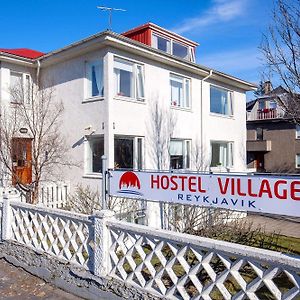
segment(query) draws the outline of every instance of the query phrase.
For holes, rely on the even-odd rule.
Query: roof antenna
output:
[[[108,11],[109,13],[109,28],[107,29],[112,30],[112,12],[115,11],[125,11],[123,12],[127,11],[125,9],[117,8],[108,7],[102,6],[98,6],[96,7],[103,11]]]

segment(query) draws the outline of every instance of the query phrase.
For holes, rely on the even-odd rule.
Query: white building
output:
[[[152,128],[155,102],[159,110],[163,112],[164,122],[172,118],[174,126],[164,125],[165,139],[170,135],[171,139],[163,159],[165,167],[196,170],[206,170],[210,167],[230,171],[246,171],[246,116],[245,111],[246,99],[245,92],[256,88],[253,84],[223,73],[195,63],[195,48],[197,44],[153,24],[146,24],[122,35],[107,31],[95,35],[44,55],[26,50],[0,50],[0,95],[1,105],[11,101],[8,90],[17,78],[23,77],[24,86],[33,74],[41,81],[55,87],[55,95],[63,101],[65,109],[62,129],[66,137],[66,142],[70,149],[69,154],[80,163],[81,168],[65,169],[65,179],[72,183],[71,190],[80,183],[96,188],[101,187],[101,155],[106,154],[109,168],[157,169],[153,152],[157,146],[153,143],[154,130]]]

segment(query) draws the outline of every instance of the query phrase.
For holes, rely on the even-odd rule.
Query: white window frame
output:
[[[114,142],[116,138],[117,139],[125,139],[132,140],[133,142],[133,170],[143,170],[145,165],[145,138],[141,136],[134,136],[120,135],[116,134],[115,136],[114,134]],[[139,143],[141,143],[141,148],[142,146],[141,153],[139,153],[139,152]],[[143,157],[139,157],[139,154],[143,155],[141,156]],[[114,158],[114,163],[115,161],[115,156]]]
[[[226,168],[232,168],[234,165],[234,142],[232,141],[225,141],[211,140],[210,145],[210,154],[211,152],[210,159],[210,167],[213,168],[219,168],[217,167]],[[226,145],[227,149],[227,151],[226,156],[227,154],[226,160],[227,164],[223,166],[223,162],[219,161],[220,165],[212,166],[213,151],[212,150],[213,144]]]
[[[170,141],[169,151],[169,155],[170,167],[171,169],[171,144],[173,141],[176,142],[182,142],[182,149],[183,155],[182,153],[183,159],[183,165],[181,169],[178,170],[189,169],[191,168],[191,147],[192,143],[191,139],[184,139],[172,138]]]
[[[31,101],[31,93],[32,79],[30,74],[29,73],[25,73],[12,70],[10,70],[10,77],[9,81],[10,91],[10,93],[13,87],[11,86],[12,82],[11,81],[11,77],[13,73],[16,74],[21,75],[21,83],[24,95],[23,93],[23,97],[22,102],[24,105],[30,105]],[[20,102],[16,102],[11,99],[10,103],[21,104]],[[29,80],[29,86],[27,86],[27,77]],[[11,96],[10,94],[10,98],[12,98]]]
[[[95,99],[103,100],[105,91],[104,90],[104,63],[103,58],[101,58],[97,60],[91,60],[85,61],[85,83],[86,81],[85,88],[85,99],[88,100],[97,100]],[[99,74],[102,81],[103,94],[101,96],[101,91],[99,91],[99,95],[92,96],[92,68],[93,66],[101,68],[100,69]]]
[[[85,157],[84,162],[85,160],[84,167],[84,176],[86,176],[102,177],[102,170],[99,172],[93,172],[92,167],[93,169],[92,148],[92,142],[93,142],[98,139],[102,139],[104,144],[104,135],[95,135],[91,137],[89,136],[85,138]]]
[[[191,79],[178,74],[172,73],[171,72],[169,76],[170,92],[171,107],[175,108],[179,108],[190,109],[191,107]],[[172,97],[172,87],[171,83],[173,77],[173,80],[178,82],[182,81],[182,99],[179,100],[179,104],[177,104],[175,105],[173,100]],[[188,89],[188,98],[187,95],[187,82],[189,86]]]
[[[221,116],[229,117],[233,117],[234,115],[234,91],[223,87],[221,86],[211,84],[210,87],[210,91],[209,89],[210,95],[210,114]],[[217,112],[215,112],[211,111],[211,89],[213,88],[225,91],[227,92],[229,99],[228,106],[229,104],[229,114],[225,114]]]
[[[296,139],[300,139],[300,125],[298,124],[296,124],[295,133],[295,135]]]
[[[145,65],[136,61],[129,60],[125,58],[117,56],[114,56],[114,64],[113,68],[114,72],[114,79],[115,89],[114,94],[115,92],[115,98],[122,99],[126,99],[133,100],[139,102],[145,102]],[[132,65],[132,81],[131,83],[132,87],[132,92],[133,94],[129,96],[123,95],[118,95],[119,85],[119,78],[116,72],[115,71],[115,61],[123,62]],[[139,86],[139,79],[138,74],[141,74],[141,78],[142,86]],[[144,95],[139,96],[139,87],[142,88],[143,94]],[[141,70],[141,72],[138,71],[139,67]]]
[[[298,166],[298,162],[297,164],[298,158],[297,160],[298,156],[300,161],[300,153],[297,153],[295,156],[295,167],[296,169],[300,169],[300,162]]]

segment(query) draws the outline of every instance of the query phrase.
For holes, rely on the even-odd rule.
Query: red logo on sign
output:
[[[128,171],[121,176],[121,177],[119,181],[119,193],[129,194],[138,195],[143,195],[138,191],[141,187],[140,181],[138,177],[134,172]]]

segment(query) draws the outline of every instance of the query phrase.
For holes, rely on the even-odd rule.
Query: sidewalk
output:
[[[32,275],[20,268],[15,267],[7,262],[3,259],[0,259],[0,299],[19,300],[37,299],[60,300],[78,300],[82,299],[66,292],[51,285],[46,283],[39,278]]]
[[[300,238],[300,218],[277,217],[275,217],[258,215],[254,215],[256,214],[250,215],[250,213],[247,217],[246,216],[247,220],[253,222],[253,226],[256,227],[261,227],[265,228],[266,232],[270,232],[270,233],[274,232],[278,233],[282,235]]]

